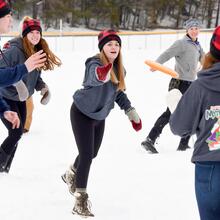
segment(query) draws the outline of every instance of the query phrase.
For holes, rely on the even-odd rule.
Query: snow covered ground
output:
[[[143,129],[139,132],[134,131],[126,115],[119,108],[117,104],[106,120],[106,128],[103,142],[98,156],[92,164],[88,187],[88,191],[95,216],[94,220],[183,220],[199,220],[194,191],[194,165],[190,162],[192,149],[185,152],[176,152],[179,141],[179,137],[173,135],[167,125],[159,139],[157,148],[160,154],[154,155],[148,154],[140,145],[148,133],[157,118],[166,108],[165,98],[170,77],[159,72],[150,72],[143,62],[147,58],[155,59],[162,51],[156,49],[152,50],[135,49],[131,50],[123,49],[124,64],[127,70],[127,94],[142,119]],[[74,201],[60,177],[77,155],[77,151],[70,123],[69,112],[72,101],[72,95],[76,89],[80,88],[84,73],[84,60],[99,50],[95,50],[68,52],[56,52],[63,62],[63,66],[52,72],[43,73],[43,77],[49,86],[52,94],[51,102],[46,107],[40,104],[40,94],[35,92],[34,99],[35,106],[32,126],[29,133],[23,135],[9,174],[0,174],[0,220],[42,220],[46,219],[63,220],[82,219],[71,214]],[[0,143],[4,140],[6,133],[5,127],[0,123]],[[173,61],[168,63],[172,67]],[[191,147],[194,142],[190,141]],[[168,41],[167,46],[172,43]]]

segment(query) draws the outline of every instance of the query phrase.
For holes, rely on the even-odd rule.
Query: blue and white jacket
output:
[[[0,88],[4,88],[11,85],[16,82],[21,80],[28,72],[28,71],[25,65],[24,64],[20,64],[13,67],[4,67],[0,68]],[[2,97],[0,97],[0,117],[3,117],[3,113],[6,111],[10,110],[10,108],[6,102],[4,101]]]

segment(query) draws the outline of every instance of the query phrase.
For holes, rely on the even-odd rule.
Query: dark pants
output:
[[[74,103],[73,103],[71,108],[70,115],[72,127],[79,153],[75,160],[74,165],[75,170],[76,168],[76,188],[86,188],[87,186],[88,178],[91,164],[93,159],[97,156],[102,140],[104,132],[105,124],[105,120],[95,120],[88,117],[78,110]]]
[[[220,162],[197,162],[195,166],[195,189],[197,202],[201,220],[219,220],[220,218]]]
[[[19,128],[12,129],[12,124],[4,118],[1,118],[2,121],[5,126],[8,130],[8,136],[3,142],[1,145],[1,147],[8,155],[13,154],[14,154],[14,152],[17,147],[18,142],[20,139],[23,133],[23,128],[25,123],[26,115],[26,103],[24,102],[16,101],[5,99],[5,100],[10,107],[11,111],[17,112],[18,116],[20,120],[20,124]]]
[[[148,136],[154,143],[156,139],[157,139],[162,132],[163,128],[168,124],[171,114],[171,113],[168,107],[165,112],[158,118],[150,132]],[[191,82],[187,81],[180,80],[172,78],[169,84],[169,91],[175,88],[180,90],[182,94],[184,94],[191,84]],[[191,136],[186,136],[188,137],[181,138],[180,143],[184,145],[188,145],[188,144],[190,137]]]

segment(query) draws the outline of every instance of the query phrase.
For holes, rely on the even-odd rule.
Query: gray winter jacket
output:
[[[18,64],[23,64],[26,60],[25,53],[23,49],[22,40],[20,37],[19,38],[15,38],[9,41],[9,47],[5,50],[3,52],[3,57],[0,58],[0,67],[6,67],[8,66],[13,67],[17,65]],[[46,84],[44,82],[41,77],[41,72],[37,70],[35,70],[25,75],[22,79],[28,91],[29,95],[29,98],[34,92],[34,88],[38,91],[45,87]],[[16,88],[13,86],[7,86],[9,87],[0,88],[0,96],[1,96],[8,99],[16,101],[20,101],[19,98]]]
[[[198,41],[192,41],[191,38],[186,35],[182,39],[175,41],[173,45],[170,47],[158,57],[156,61],[162,64],[164,63],[173,57],[175,57],[175,71],[178,72],[181,80],[190,81],[194,81],[196,77],[198,62],[200,61],[204,54],[204,52],[201,46]]]
[[[89,117],[93,119],[100,120],[104,120],[110,112],[114,107],[114,101],[118,104],[120,108],[126,111],[131,107],[131,104],[125,93],[117,90],[117,86],[110,81],[104,82],[97,80],[95,72],[97,67],[103,65],[98,57],[92,57],[87,60],[85,64],[86,66],[85,75],[83,83],[83,88],[76,91],[73,96],[74,102],[78,109],[83,113]]]
[[[173,133],[178,135],[182,137],[195,134],[197,135],[197,139],[195,144],[192,158],[192,162],[201,161],[216,161],[220,162],[220,95],[220,62],[213,65],[213,67],[205,70],[200,71],[198,74],[198,79],[193,82],[189,88],[182,97],[170,119],[170,127]]]

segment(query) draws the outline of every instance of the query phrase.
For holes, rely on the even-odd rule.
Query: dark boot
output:
[[[145,150],[149,151],[151,153],[158,153],[158,152],[155,147],[154,145],[155,141],[152,140],[148,137],[147,136],[146,140],[141,143],[141,144]]]
[[[14,158],[15,153],[17,149],[17,143],[14,150],[9,156],[9,159],[5,168],[5,172],[8,173],[9,173],[10,168],[13,160]]]
[[[0,172],[6,172],[6,169],[5,171],[8,162],[10,158],[10,155],[6,154],[4,150],[1,148],[0,149]]]
[[[177,151],[184,151],[190,148],[188,144],[184,144],[180,143],[177,149]]]
[[[188,137],[181,138],[179,145],[177,149],[179,151],[184,151],[190,148],[188,144],[190,137],[191,136],[186,136]]]

